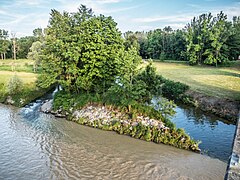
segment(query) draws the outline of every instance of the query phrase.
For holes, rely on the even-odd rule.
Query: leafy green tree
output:
[[[209,43],[209,33],[208,33],[211,28],[211,23],[212,17],[211,13],[207,14],[203,14],[196,18],[197,17],[194,17],[191,23],[187,24],[186,31],[187,31],[186,35],[187,47],[187,56],[190,64],[202,64],[204,61],[203,57],[205,50],[206,47]]]
[[[5,29],[0,29],[0,49],[1,59],[6,59],[6,54],[9,49],[10,43],[8,39],[9,35],[8,36],[8,31],[4,30]]]
[[[41,58],[42,43],[39,41],[35,41],[37,42],[34,42],[30,48],[30,50],[27,56],[28,59],[33,60],[34,60],[34,72],[36,72],[36,70],[39,64],[40,64]]]
[[[27,56],[31,46],[33,45],[31,44],[37,40],[34,36],[26,36],[24,37],[18,38],[16,43],[17,45],[17,58],[20,59],[27,58]]]
[[[140,46],[138,42],[138,38],[137,38],[136,34],[131,31],[126,31],[128,32],[124,33],[125,43],[124,41],[125,49],[127,50],[133,47],[136,48],[136,49],[139,53],[140,47]]]
[[[212,24],[211,30],[209,33],[209,39],[211,43],[211,47],[207,48],[204,54],[208,56],[207,57],[204,62],[206,64],[215,64],[217,67],[218,62],[220,62],[225,59],[224,54],[221,53],[222,48],[227,40],[229,36],[229,32],[226,23],[227,25],[226,19],[227,21],[227,15],[226,15],[222,12],[221,12],[213,19]]]
[[[93,13],[91,9],[86,8],[86,6],[81,5],[77,13],[73,13],[63,12],[62,14],[56,10],[52,10],[48,28],[46,31],[45,40],[43,46],[43,57],[42,64],[43,72],[39,80],[39,85],[45,87],[55,83],[61,84],[66,90],[78,92],[81,90],[103,92],[109,88],[116,79],[116,77],[120,76],[125,73],[120,70],[125,66],[123,59],[125,50],[124,45],[124,41],[121,36],[121,32],[117,29],[117,25],[111,17],[106,17],[102,15],[98,16],[93,15]]]
[[[225,51],[225,54],[228,54],[228,58],[231,60],[237,60],[239,58],[240,54],[240,16],[235,16],[234,18],[233,16],[233,21],[231,27],[229,27],[230,30],[229,35],[230,35],[226,42],[226,46],[223,47]]]
[[[37,28],[33,30],[33,36],[37,39],[35,40],[42,41],[43,41],[44,35],[44,30],[41,28]]]

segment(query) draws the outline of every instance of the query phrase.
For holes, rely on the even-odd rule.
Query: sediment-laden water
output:
[[[205,179],[223,179],[227,165],[226,163],[218,159],[165,145],[147,142],[114,133],[82,126],[75,123],[71,122],[38,112],[38,104],[34,104],[31,108],[21,110],[10,106],[0,105],[0,179]]]

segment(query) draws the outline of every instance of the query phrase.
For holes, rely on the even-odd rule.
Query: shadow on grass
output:
[[[231,100],[236,101],[238,101],[240,104],[240,91],[233,90],[226,88],[228,87],[224,88],[219,87],[212,85],[207,85],[200,82],[195,82],[196,86],[200,87],[204,87],[204,89],[197,88],[198,90],[198,91],[210,96],[214,96],[217,97]],[[215,89],[214,90],[214,91],[211,90]]]

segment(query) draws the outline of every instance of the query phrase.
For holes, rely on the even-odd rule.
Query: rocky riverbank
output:
[[[174,146],[179,148],[191,150],[197,152],[199,152],[198,142],[191,139],[182,129],[170,128],[165,125],[161,120],[155,119],[140,115],[134,118],[130,118],[128,114],[119,111],[118,109],[110,107],[97,104],[90,104],[80,109],[75,110],[71,109],[67,112],[65,112],[60,109],[56,111],[53,111],[52,106],[52,100],[46,102],[40,107],[41,112],[50,113],[58,117],[65,117],[69,120],[73,121],[79,124],[110,131],[114,131],[120,134],[128,135],[135,138],[144,140],[148,141],[152,141],[156,143],[162,143]]]

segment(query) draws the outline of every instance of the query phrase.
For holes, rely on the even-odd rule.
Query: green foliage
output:
[[[41,97],[51,90],[52,87],[46,89],[38,88],[29,84],[25,84],[27,85],[24,85],[20,93],[10,95],[14,103],[13,105],[18,107],[22,107],[37,99]]]
[[[35,41],[37,41],[37,39],[33,36],[24,36],[26,37],[22,37],[18,39],[17,40],[16,44],[17,50],[17,57],[18,59],[22,59],[27,58],[28,53],[30,49],[30,48]]]
[[[176,113],[174,109],[175,107],[176,109],[176,105],[171,99],[170,101],[164,98],[160,97],[159,96],[156,100],[155,98],[156,102],[155,109],[161,112],[164,117],[167,118],[168,116],[172,116]]]
[[[165,80],[164,85],[163,83],[162,89],[163,95],[164,95],[171,98],[178,100],[181,100],[182,97],[180,96],[183,95],[189,88],[190,87],[184,84],[179,82],[175,82],[170,80]]]
[[[237,29],[237,26],[227,21],[227,16],[221,11],[216,17],[212,17],[211,13],[203,14],[198,17],[194,17],[192,21],[187,26],[186,31],[187,51],[186,53],[190,64],[194,65],[195,64],[203,64],[213,65],[217,66],[218,64],[223,63],[230,60],[236,59],[236,56],[229,52],[235,47],[238,49],[240,48],[240,44],[233,40],[238,38],[234,29]],[[232,39],[232,43],[228,40]],[[235,16],[235,20],[237,19]]]
[[[8,31],[4,30],[5,29],[0,29],[0,51],[1,59],[5,59],[6,58],[6,54],[9,49],[10,43],[8,39]]]
[[[16,75],[14,75],[9,81],[7,85],[7,92],[11,95],[17,94],[22,91],[23,87],[23,83],[21,79]]]
[[[154,67],[153,66],[151,62],[150,62],[142,72],[137,75],[136,79],[145,82],[146,86],[147,86],[146,90],[152,94],[150,95],[154,95],[157,96],[161,95],[162,91],[161,85],[164,81],[165,80],[161,76],[156,73],[156,68]]]
[[[102,98],[99,94],[95,93],[88,93],[84,91],[78,94],[71,93],[71,94],[65,91],[60,91],[55,94],[53,104],[53,109],[56,110],[60,109],[68,113],[71,108],[81,108],[90,103],[100,103],[102,102],[101,100]]]
[[[121,32],[117,29],[117,25],[111,17],[106,17],[102,15],[98,16],[93,15],[92,10],[81,5],[77,13],[69,13],[65,12],[62,14],[55,10],[52,10],[48,30],[47,28],[43,52],[44,54],[42,62],[43,73],[39,80],[40,86],[45,87],[55,83],[61,84],[68,91],[78,92],[82,89],[93,92],[103,92],[107,90],[119,75],[124,74],[122,70],[126,64],[124,61],[125,51],[123,38],[121,36]]]
[[[33,60],[34,60],[34,72],[36,72],[41,60],[41,56],[42,44],[40,41],[35,41],[37,42],[32,43],[32,45],[29,50],[27,57],[28,59]]]
[[[162,29],[157,29],[152,31],[146,32],[138,32],[138,31],[134,33],[132,32],[128,32],[125,36],[129,37],[130,36],[133,45],[137,38],[137,40],[139,48],[139,53],[142,57],[146,59],[148,58],[164,60],[171,59],[184,60],[185,58],[185,53],[183,53],[186,49],[186,42],[184,36],[184,31],[180,30],[173,31],[171,27],[169,26]],[[127,42],[129,45],[128,41]]]
[[[6,88],[4,83],[0,83],[0,103],[3,103],[5,101],[7,94]]]

